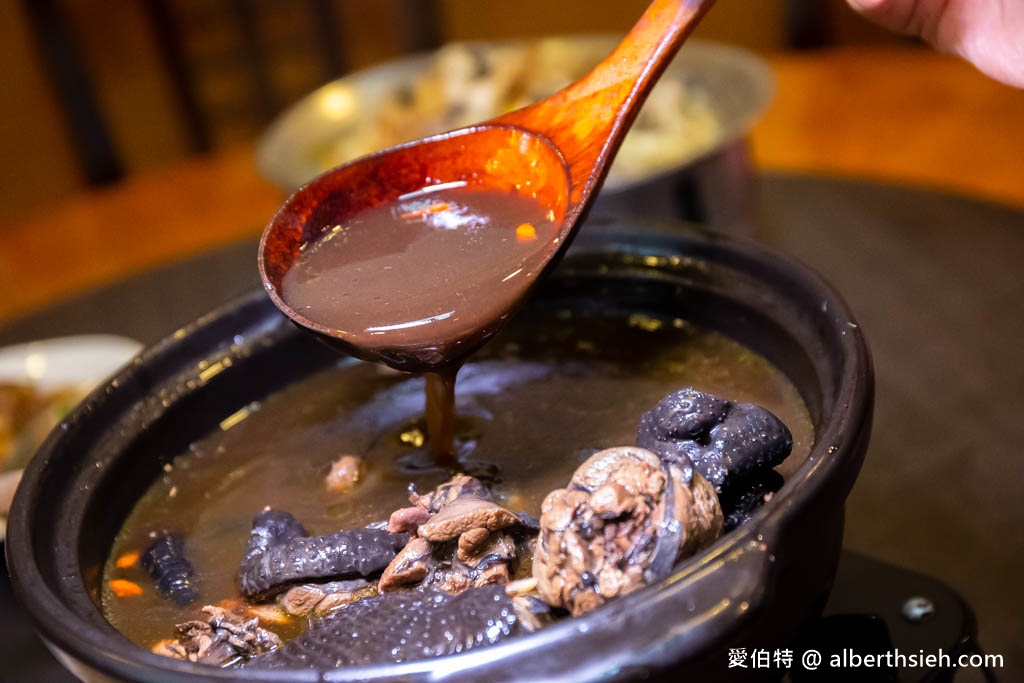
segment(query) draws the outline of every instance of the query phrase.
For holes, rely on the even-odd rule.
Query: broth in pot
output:
[[[195,443],[172,462],[136,506],[115,541],[104,573],[103,610],[109,621],[136,644],[149,649],[177,636],[179,624],[211,621],[206,606],[218,606],[251,619],[285,643],[332,617],[314,613],[295,616],[282,606],[283,594],[249,599],[239,592],[239,567],[252,544],[253,520],[267,509],[290,513],[311,537],[388,522],[396,511],[416,508],[409,498],[428,495],[453,475],[431,456],[423,407],[424,378],[345,359],[222,421],[220,429]],[[565,311],[526,315],[503,331],[486,349],[460,370],[453,445],[464,473],[483,483],[494,506],[544,520],[544,498],[561,487],[598,452],[636,443],[639,419],[665,396],[683,387],[761,406],[780,419],[792,435],[792,454],[776,469],[780,480],[804,460],[814,440],[812,422],[796,389],[782,373],[762,357],[722,335],[677,319]],[[154,541],[167,532],[177,535],[192,570],[193,601],[181,606],[159,589],[143,560]],[[515,542],[522,550],[506,579],[530,581],[534,527]],[[417,595],[420,589],[412,587],[379,595],[374,573],[356,601],[332,614],[354,613],[353,606],[390,595]],[[332,467],[348,456],[357,475],[346,476],[344,463],[339,467],[344,486],[331,485]],[[576,611],[567,605],[555,608],[551,619]],[[727,525],[732,502],[721,496]],[[235,656],[221,663],[243,663],[247,657]],[[423,526],[410,538],[423,543]]]

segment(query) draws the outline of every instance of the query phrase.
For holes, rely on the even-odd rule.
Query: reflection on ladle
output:
[[[646,96],[683,41],[713,2],[709,0],[654,0],[623,42],[587,76],[546,100],[482,124],[382,151],[326,172],[296,192],[271,220],[261,240],[259,262],[264,284],[277,307],[325,341],[359,357],[382,362],[401,370],[429,373],[426,401],[432,453],[439,463],[453,468],[454,380],[458,367],[496,332],[525,297],[535,282],[557,262],[577,229],[605,175],[610,162]]]

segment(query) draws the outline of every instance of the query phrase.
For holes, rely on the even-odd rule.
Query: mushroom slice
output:
[[[722,516],[714,489],[697,473],[688,483],[681,468],[662,463],[654,453],[638,447],[616,447],[596,453],[576,470],[567,488],[552,491],[543,502],[540,531],[532,567],[540,595],[551,605],[567,608],[575,616],[617,597],[667,577],[678,558],[713,541],[721,533]]]

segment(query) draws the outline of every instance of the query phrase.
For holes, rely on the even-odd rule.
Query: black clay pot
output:
[[[860,468],[869,435],[873,392],[872,372],[864,340],[844,303],[821,279],[798,264],[749,243],[688,231],[596,222],[586,225],[573,249],[520,315],[529,316],[532,307],[552,305],[673,315],[725,333],[772,360],[799,388],[814,421],[816,440],[809,457],[752,520],[680,566],[669,580],[618,600],[587,615],[488,648],[453,657],[365,669],[253,673],[209,668],[156,656],[129,643],[103,617],[98,606],[101,566],[125,517],[165,463],[236,410],[336,360],[333,354],[287,322],[261,291],[217,311],[144,352],[107,385],[95,391],[50,437],[26,472],[9,520],[7,553],[13,584],[48,645],[68,668],[85,680],[174,681],[217,680],[345,681],[354,680],[609,680],[682,676],[689,680],[721,680],[744,670],[726,669],[728,647],[773,649],[790,641],[800,625],[820,611],[831,585],[841,545],[844,501]]]

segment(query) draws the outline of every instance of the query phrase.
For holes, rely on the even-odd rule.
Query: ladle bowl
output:
[[[390,346],[385,336],[376,346],[354,346],[345,331],[331,328],[296,311],[281,295],[282,279],[307,245],[319,239],[325,230],[368,208],[393,201],[430,185],[464,184],[468,189],[524,193],[550,209],[556,221],[562,222],[569,206],[570,177],[564,159],[545,137],[510,125],[490,124],[455,131],[386,150],[327,172],[294,194],[277,212],[263,236],[259,250],[259,265],[264,284],[274,304],[293,320],[339,350],[370,360],[382,361],[400,369],[419,369],[407,350]],[[445,340],[432,341],[440,355],[446,355]],[[480,344],[490,335],[481,335]],[[469,353],[476,349],[462,349]]]

